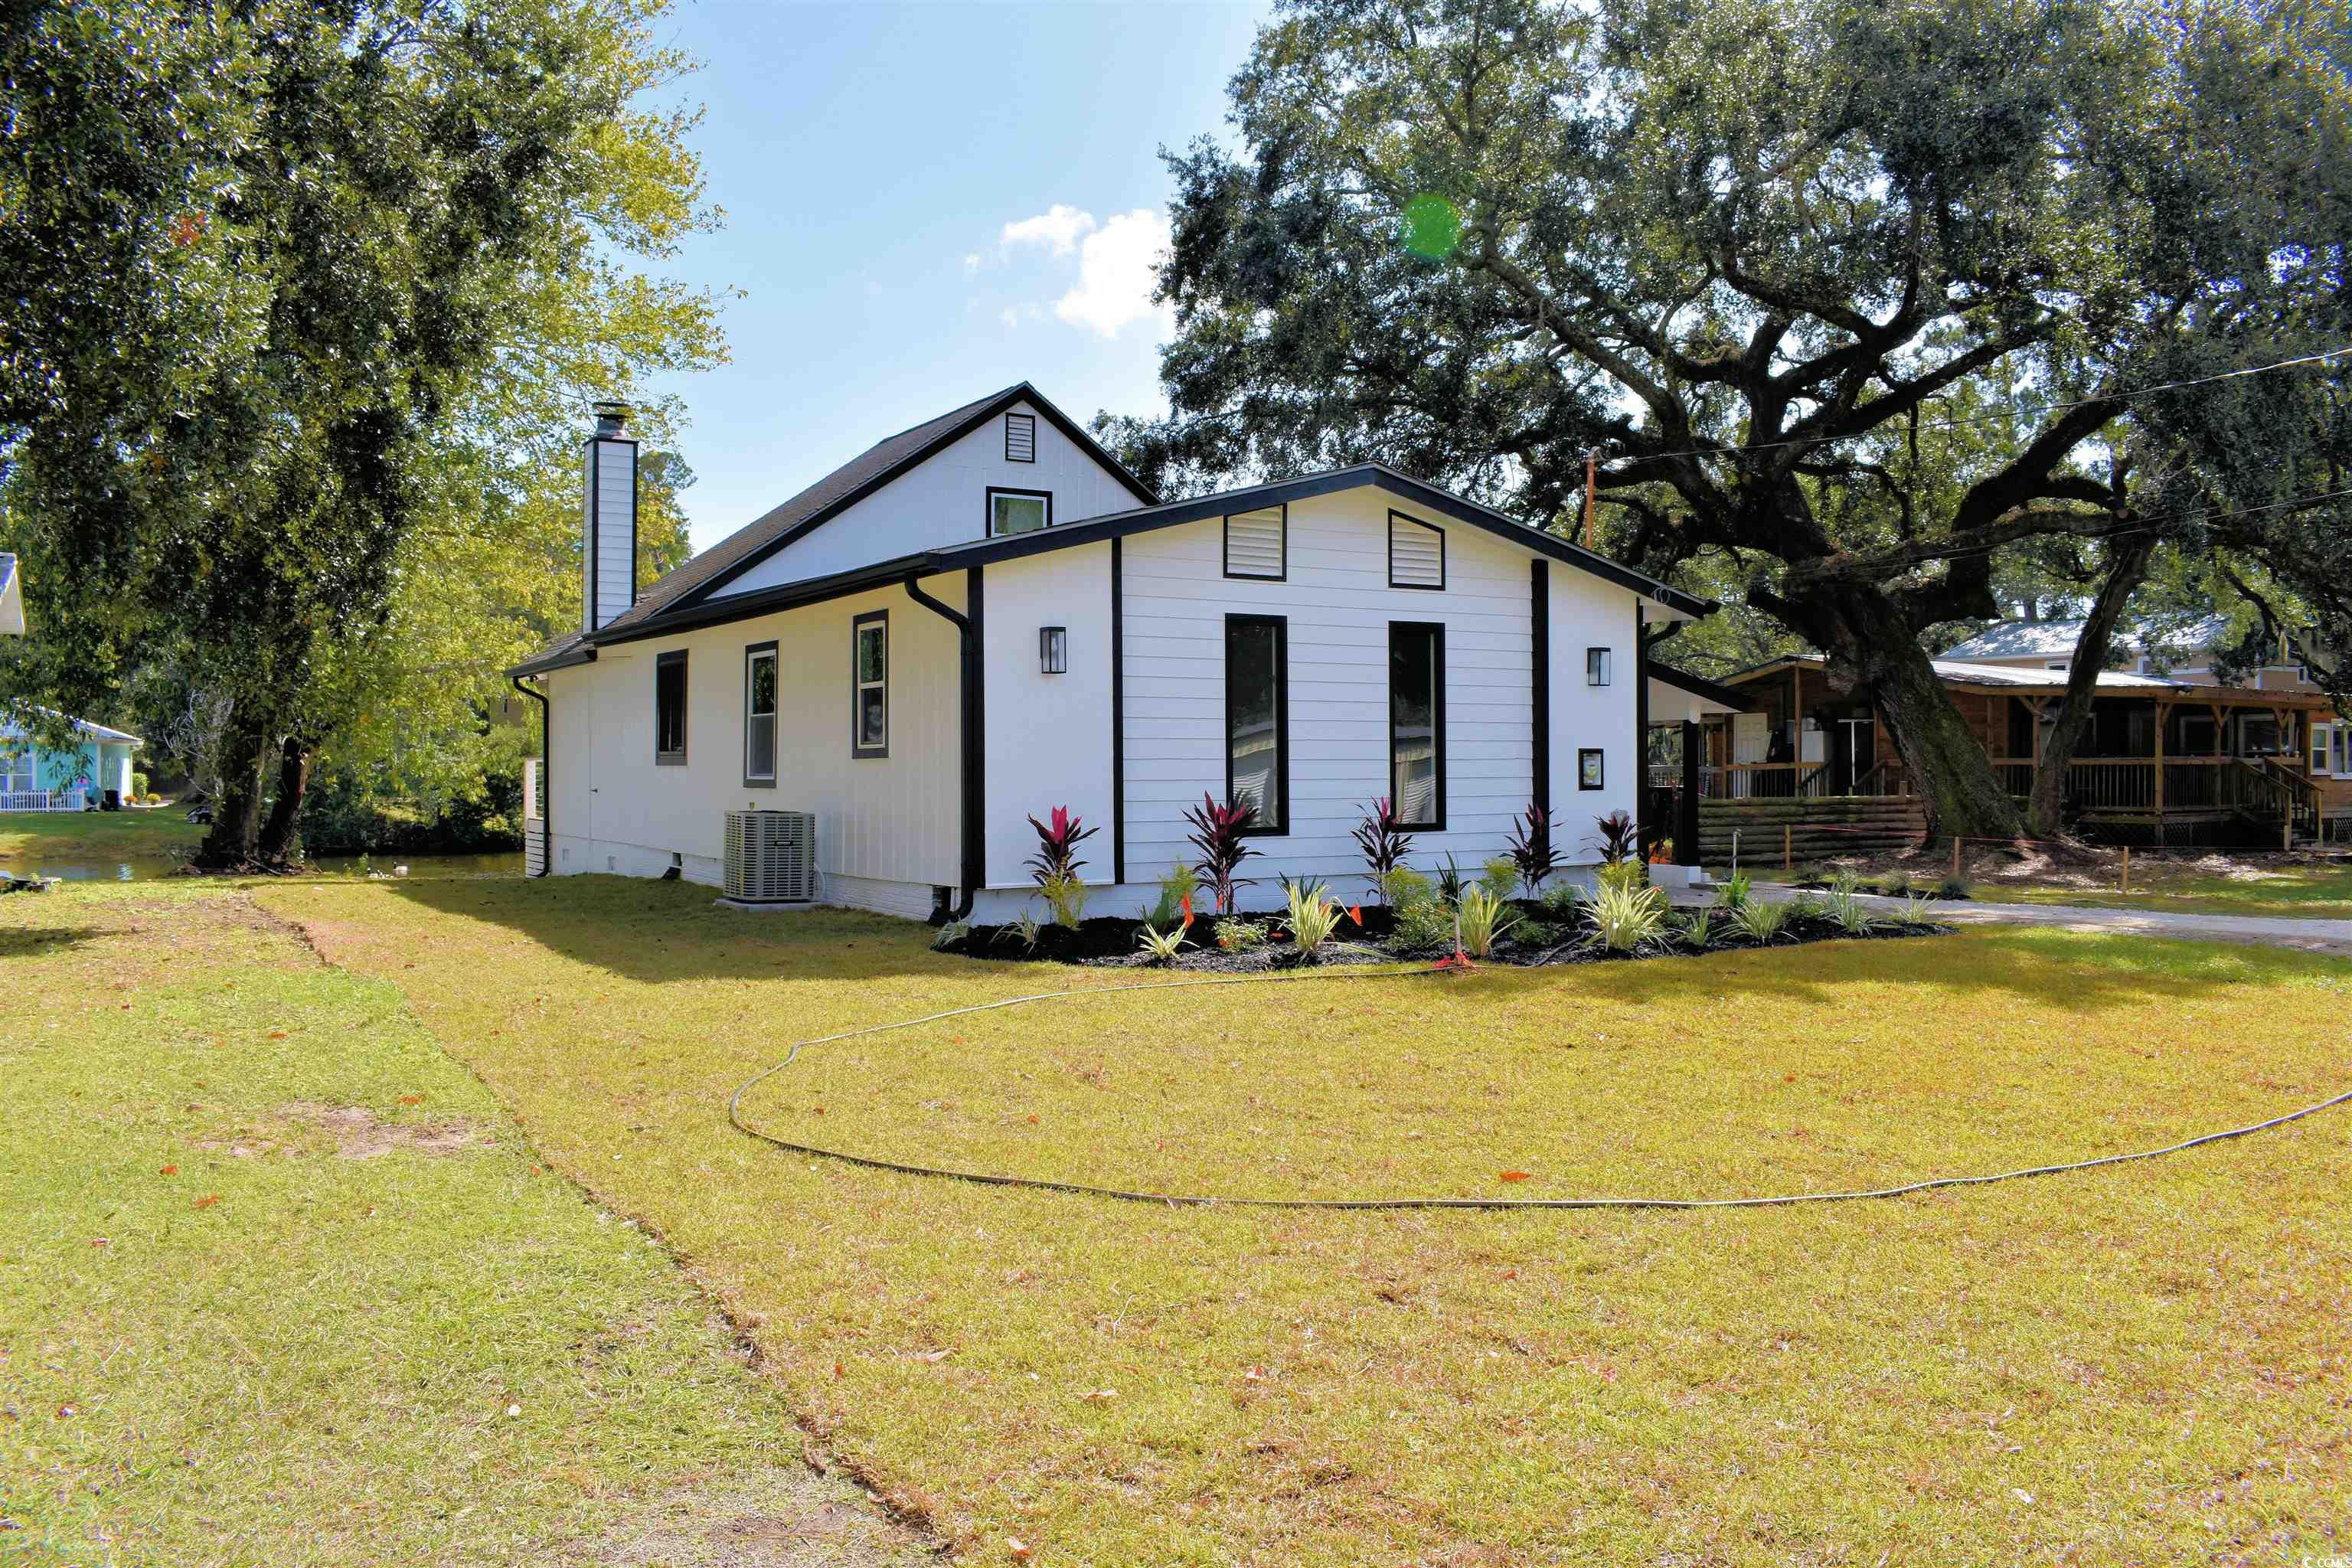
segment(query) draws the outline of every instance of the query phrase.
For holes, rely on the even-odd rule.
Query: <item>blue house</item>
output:
[[[100,804],[109,790],[128,800],[131,793],[132,752],[144,743],[139,736],[86,721],[71,721],[77,743],[59,751],[36,745],[23,726],[11,719],[0,718],[0,811],[77,811],[90,804]]]

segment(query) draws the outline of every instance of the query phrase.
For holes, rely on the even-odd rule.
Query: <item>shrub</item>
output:
[[[1066,929],[1076,929],[1081,921],[1088,892],[1087,887],[1073,874],[1056,873],[1041,883],[1041,890],[1052,911],[1055,923]]]
[[[1817,863],[1801,863],[1789,874],[1789,880],[1798,887],[1818,887],[1824,884],[1825,877],[1822,869]]]
[[[1184,945],[1191,922],[1188,918],[1182,924],[1164,933],[1153,924],[1147,922],[1139,928],[1139,944],[1145,952],[1147,964],[1160,965],[1173,962]]]
[[[1200,806],[1188,809],[1184,818],[1194,829],[1187,837],[1202,856],[1194,868],[1211,889],[1219,914],[1232,914],[1238,889],[1255,884],[1251,879],[1236,878],[1235,872],[1243,861],[1259,853],[1241,837],[1256,813],[1252,804],[1234,796],[1220,806],[1205,791]]]
[[[1522,921],[1517,928],[1517,938],[1522,944],[1538,949],[1549,949],[1559,946],[1575,937],[1573,926],[1537,921]]]
[[[1392,952],[1406,954],[1451,950],[1454,937],[1454,913],[1433,898],[1397,909],[1392,929],[1385,945]]]
[[[150,782],[149,775],[143,772],[134,771],[131,775],[131,798],[135,801],[143,801],[148,798],[150,792]]]
[[[1902,897],[1909,895],[1913,891],[1914,882],[1911,873],[1906,869],[1899,868],[1886,874],[1878,883],[1879,889],[1890,897]]]
[[[1551,815],[1533,802],[1514,823],[1510,838],[1510,855],[1519,878],[1531,898],[1539,894],[1542,883],[1559,870],[1560,863],[1552,837]]]
[[[1013,945],[1024,952],[1034,952],[1036,947],[1041,927],[1034,916],[1024,910],[1012,921],[999,929],[993,940],[998,945]]]
[[[1624,811],[1619,810],[1595,819],[1596,837],[1587,842],[1600,850],[1601,859],[1609,865],[1637,858],[1639,826],[1634,818]]]
[[[1478,885],[1499,902],[1507,901],[1517,889],[1520,879],[1517,861],[1510,855],[1492,857],[1485,862]]]
[[[1714,933],[1712,926],[1715,910],[1709,908],[1701,908],[1689,913],[1683,921],[1682,939],[1695,950],[1704,951],[1712,945]]]
[[[1936,884],[1933,897],[1944,900],[1964,900],[1971,898],[1969,884],[1963,878],[1947,875]]]
[[[1401,912],[1410,909],[1436,904],[1437,900],[1435,890],[1429,879],[1410,867],[1400,865],[1381,878],[1381,892],[1391,910]]]
[[[1660,889],[1649,886],[1614,885],[1605,882],[1585,906],[1585,917],[1591,929],[1585,945],[1609,952],[1630,954],[1654,950],[1664,943],[1666,902]]]
[[[1336,900],[1330,898],[1320,881],[1288,886],[1288,928],[1296,949],[1302,958],[1315,957],[1329,939],[1344,911]]]
[[[1829,889],[1841,894],[1851,895],[1863,886],[1863,879],[1859,873],[1851,868],[1840,867],[1827,878],[1827,886]]]
[[[1200,885],[1198,876],[1190,866],[1176,861],[1160,880],[1160,897],[1150,918],[1150,923],[1163,928],[1192,920],[1192,903]]]
[[[930,944],[935,951],[945,951],[955,947],[968,939],[971,929],[969,921],[956,921],[941,925],[935,933]]]
[[[1789,906],[1753,900],[1730,910],[1733,931],[1759,945],[1767,945],[1784,934],[1789,917]]]
[[[1265,922],[1230,916],[1216,920],[1212,929],[1213,938],[1219,948],[1229,952],[1245,952],[1264,945],[1267,939],[1267,928]]]
[[[1829,905],[1824,899],[1803,893],[1800,893],[1790,900],[1784,907],[1790,921],[1806,920],[1820,920],[1828,918],[1830,911]]]
[[[1906,896],[1902,903],[1894,913],[1894,919],[1900,925],[1907,929],[1916,929],[1934,923],[1928,899],[1917,893],[1913,893]]]
[[[1746,872],[1735,872],[1717,887],[1716,897],[1717,907],[1727,910],[1735,910],[1748,904],[1750,900],[1751,879]]]
[[[1402,829],[1390,797],[1380,797],[1354,830],[1353,837],[1364,858],[1372,887],[1385,892],[1387,876],[1401,866],[1411,847],[1412,836]]]
[[[1827,915],[1846,934],[1855,936],[1865,935],[1877,929],[1882,922],[1876,913],[1864,904],[1855,888],[1847,886],[1835,888],[1825,900]]]
[[[1454,909],[1459,950],[1475,959],[1487,957],[1496,940],[1517,923],[1517,917],[1507,912],[1506,897],[1496,895],[1484,883],[1465,889]]]
[[[1560,883],[1547,890],[1539,900],[1545,912],[1555,921],[1572,922],[1579,917],[1586,899],[1586,889],[1575,883]]]
[[[1647,868],[1640,860],[1627,859],[1604,863],[1595,873],[1599,889],[1615,889],[1626,891],[1647,886]]]

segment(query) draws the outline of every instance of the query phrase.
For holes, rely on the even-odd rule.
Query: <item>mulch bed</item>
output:
[[[1041,924],[1032,947],[1016,925],[976,925],[939,946],[939,951],[983,961],[1050,962],[1097,968],[1160,968],[1188,973],[1253,973],[1299,968],[1433,961],[1446,956],[1447,949],[1396,950],[1384,944],[1394,922],[1386,908],[1364,908],[1361,931],[1352,920],[1342,919],[1340,931],[1316,956],[1303,958],[1284,936],[1272,936],[1265,945],[1228,952],[1214,945],[1205,920],[1192,928],[1199,940],[1168,964],[1156,964],[1138,947],[1138,920],[1101,917],[1086,920],[1075,928]],[[1723,938],[1719,922],[1717,938],[1705,949],[1692,947],[1675,934],[1654,950],[1639,953],[1614,952],[1583,945],[1583,932],[1563,933],[1549,943],[1525,943],[1506,934],[1479,963],[1518,968],[1701,954],[1754,945],[1742,937]],[[1951,927],[1933,924],[1906,925],[1886,921],[1864,933],[1850,932],[1830,918],[1792,913],[1773,943],[1775,947],[1832,940],[1890,940],[1947,933]],[[1553,924],[1554,917],[1540,905],[1517,904],[1522,921]],[[1283,917],[1268,912],[1246,916],[1281,933]]]

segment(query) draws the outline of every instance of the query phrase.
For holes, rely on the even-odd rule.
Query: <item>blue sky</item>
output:
[[[879,438],[989,391],[1028,379],[1082,423],[1099,410],[1160,412],[1156,354],[1167,324],[1148,304],[1148,258],[1163,240],[1169,181],[1157,150],[1224,130],[1224,84],[1244,58],[1265,7],[1239,2],[804,5],[763,0],[682,0],[667,29],[675,43],[706,63],[678,91],[708,110],[697,142],[725,228],[695,240],[664,270],[688,282],[744,290],[725,312],[732,364],[663,384],[688,405],[682,451],[698,480],[683,497],[696,548],[704,548]]]

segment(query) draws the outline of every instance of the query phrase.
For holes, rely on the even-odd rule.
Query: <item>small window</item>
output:
[[[1578,774],[1580,790],[1595,791],[1604,789],[1603,750],[1599,748],[1580,748],[1578,752]]]
[[[887,610],[858,615],[853,626],[853,758],[881,758],[888,755],[888,629]]]
[[[1286,831],[1286,621],[1278,617],[1228,616],[1225,624],[1225,691],[1227,745],[1227,798],[1246,801],[1255,810],[1249,832],[1276,834]]]
[[[1586,659],[1588,686],[1603,687],[1611,685],[1612,680],[1612,649],[1605,647],[1588,647]]]
[[[1426,623],[1391,623],[1389,633],[1391,717],[1390,732],[1391,800],[1402,826],[1419,830],[1443,830],[1444,824],[1444,626]]]
[[[2060,672],[2070,670],[2070,661],[2045,661],[2044,668],[2046,671]]]
[[[1286,507],[1276,506],[1229,516],[1224,519],[1223,573],[1226,577],[1282,581],[1286,575]]]
[[[1034,463],[1035,459],[1035,416],[1013,413],[1005,416],[1005,458],[1008,462]]]
[[[1052,498],[1049,492],[1009,489],[992,487],[988,489],[988,521],[990,537],[1000,537],[1038,531],[1052,525]]]
[[[2352,723],[2338,721],[2332,725],[2332,738],[2333,773],[2338,776],[2352,776]]]
[[[2330,772],[2331,725],[2324,721],[2315,721],[2310,726],[2308,752],[2309,758],[2308,771],[2314,774]]]
[[[1389,579],[1391,587],[1436,591],[1445,586],[1444,531],[1393,510],[1389,515]]]
[[[656,660],[656,763],[662,765],[683,765],[687,761],[687,731],[688,652],[682,649],[659,654]]]
[[[747,787],[774,787],[776,774],[777,647],[773,641],[750,647],[746,653],[745,685],[744,781]]]

